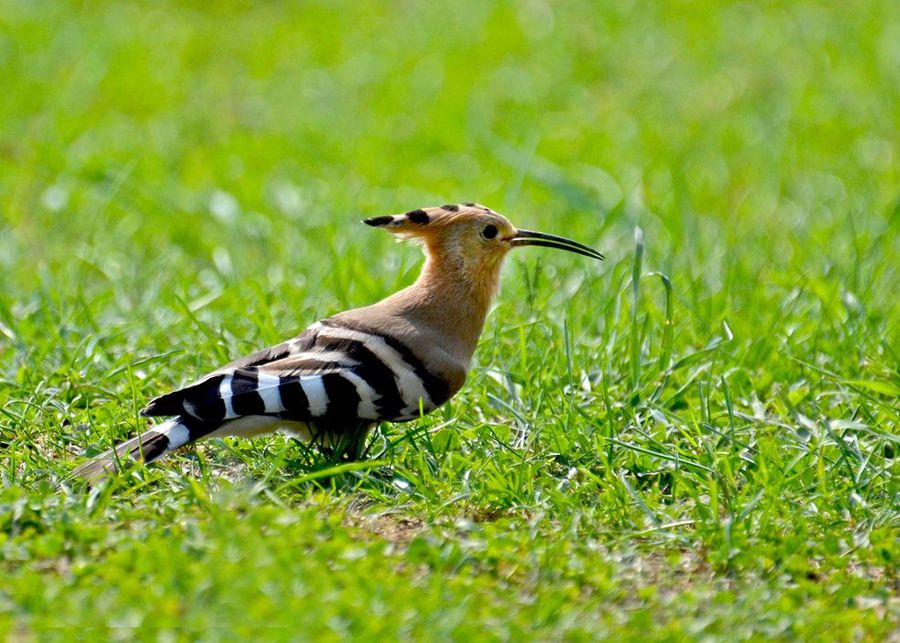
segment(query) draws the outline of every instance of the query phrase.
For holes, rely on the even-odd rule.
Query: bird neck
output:
[[[501,263],[503,258],[487,265],[467,266],[464,261],[450,259],[428,253],[422,271],[414,284],[391,297],[403,310],[403,314],[435,332],[445,344],[445,350],[467,366],[477,345],[492,301],[498,290]]]

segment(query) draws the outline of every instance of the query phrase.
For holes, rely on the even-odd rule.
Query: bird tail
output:
[[[132,461],[141,461],[146,464],[152,462],[206,434],[207,430],[185,417],[181,416],[157,425],[138,436],[127,441],[79,466],[71,474],[94,483]]]

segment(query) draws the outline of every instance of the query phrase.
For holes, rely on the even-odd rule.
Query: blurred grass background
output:
[[[266,624],[287,626],[300,638],[397,636],[467,638],[639,636],[659,640],[694,636],[879,638],[897,626],[898,259],[900,249],[900,7],[897,3],[526,2],[64,3],[0,0],[0,501],[0,631],[26,636],[61,625],[142,627],[153,638],[166,628],[207,629],[209,639]],[[570,236],[606,251],[605,266],[536,250],[514,255],[466,390],[442,415],[383,432],[377,467],[316,482],[317,459],[284,439],[214,444],[90,493],[55,485],[84,449],[95,450],[144,426],[135,412],[149,397],[193,379],[221,362],[291,335],[318,317],[372,302],[414,279],[420,257],[357,222],[367,216],[462,200],[486,203],[522,226]],[[636,226],[643,230],[643,278],[634,284]],[[656,272],[672,280],[667,298]]]

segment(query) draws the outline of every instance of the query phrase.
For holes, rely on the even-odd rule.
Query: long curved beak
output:
[[[510,245],[514,247],[519,246],[540,246],[560,249],[596,259],[601,260],[605,258],[603,254],[581,243],[562,237],[540,232],[518,229],[516,234],[510,241]]]

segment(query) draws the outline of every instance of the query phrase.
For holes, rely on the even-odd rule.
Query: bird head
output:
[[[569,239],[550,234],[515,228],[504,216],[480,204],[467,203],[459,205],[448,205],[414,210],[403,214],[380,216],[363,220],[370,226],[382,228],[401,238],[416,240],[424,244],[429,260],[445,271],[460,271],[464,274],[494,278],[498,272],[503,259],[512,248],[531,245],[555,248],[603,260],[603,255],[589,247]]]
[[[473,203],[419,209],[401,214],[375,217],[363,221],[368,225],[385,229],[398,237],[417,241],[424,246],[426,258],[422,271],[414,284],[379,302],[393,314],[399,311],[408,318],[415,318],[427,328],[438,329],[446,351],[459,357],[462,363],[468,364],[480,336],[489,307],[499,288],[502,261],[512,248],[524,246],[543,246],[565,250],[601,260],[603,255],[587,246],[563,237],[516,228],[503,216],[486,207]]]

